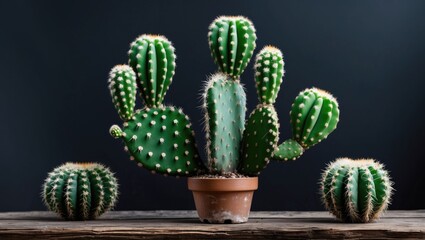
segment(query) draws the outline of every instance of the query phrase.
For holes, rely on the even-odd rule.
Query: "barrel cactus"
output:
[[[131,160],[135,160],[140,166],[159,174],[178,176],[189,176],[205,173],[224,175],[238,173],[249,176],[258,175],[272,159],[279,160],[297,159],[307,149],[327,137],[336,127],[339,117],[338,104],[332,96],[324,91],[314,88],[303,91],[296,99],[291,114],[294,137],[279,145],[279,122],[276,110],[273,105],[276,101],[284,73],[284,64],[283,55],[277,47],[265,46],[257,55],[255,61],[255,81],[259,103],[246,119],[246,95],[241,80],[241,76],[253,56],[257,39],[255,27],[250,20],[242,16],[222,16],[214,20],[209,27],[208,41],[212,56],[218,67],[218,72],[208,78],[202,96],[203,102],[202,106],[205,118],[207,165],[200,159],[189,119],[181,109],[163,104],[164,98],[175,73],[175,50],[171,42],[162,35],[141,35],[131,45],[129,52],[129,65],[118,65],[111,70],[109,78],[109,87],[113,102],[120,117],[124,122],[123,127],[113,125],[110,129],[111,135],[124,141]],[[138,88],[144,104],[143,108],[135,110],[135,98]]]
[[[388,173],[380,163],[372,159],[364,159],[354,160],[347,158],[340,158],[328,165],[322,176],[321,183],[322,198],[325,205],[328,210],[339,219],[345,222],[366,223],[378,218],[387,208],[390,202],[392,191],[392,183]]]
[[[118,194],[118,185],[117,180],[109,169],[100,164],[94,163],[68,163],[56,168],[48,174],[48,178],[45,181],[43,189],[43,198],[46,205],[50,210],[57,213],[66,220],[88,220],[97,218],[105,212],[113,208],[117,200]]]

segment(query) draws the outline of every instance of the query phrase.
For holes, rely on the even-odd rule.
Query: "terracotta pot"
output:
[[[201,221],[207,223],[243,223],[248,221],[249,214],[254,191],[258,188],[258,177],[240,178],[225,178],[221,179],[217,178],[200,178],[192,177],[188,179],[188,187],[193,193],[196,208]]]

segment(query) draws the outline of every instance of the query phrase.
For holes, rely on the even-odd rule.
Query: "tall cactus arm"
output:
[[[225,75],[221,73],[217,73],[211,77],[207,83],[204,95],[204,109],[205,115],[208,161],[208,165],[211,171],[215,173],[222,173],[235,172],[240,158],[240,144],[244,128],[246,106],[246,98],[244,90],[240,83],[229,78]]]
[[[126,65],[116,65],[110,72],[108,81],[109,85],[110,93],[112,97],[112,101],[121,119],[125,121],[131,119],[134,114],[135,101],[136,89],[136,79],[134,71],[130,67]]]
[[[280,87],[284,73],[284,64],[283,57],[281,52],[278,48],[271,46],[265,46],[256,57],[256,61],[254,66],[255,72],[255,78],[256,86],[258,97],[260,102],[264,104],[274,104],[276,100]]]
[[[284,71],[283,67],[284,65],[282,54],[278,48],[271,46],[267,46],[260,51],[256,57],[256,62],[254,67],[255,71],[255,80],[257,92],[260,103],[250,115],[249,119],[245,122],[245,129],[241,148],[242,152],[241,161],[239,167],[239,172],[249,175],[255,175],[259,174],[261,170],[265,168],[273,156],[274,151],[276,151],[279,139],[279,124],[278,117],[274,108],[273,104],[276,98],[282,82],[282,78]]]

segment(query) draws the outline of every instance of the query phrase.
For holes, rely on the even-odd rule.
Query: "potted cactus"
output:
[[[109,86],[115,107],[124,122],[123,129],[114,124],[110,130],[111,135],[124,141],[131,160],[136,161],[138,165],[156,173],[175,176],[188,176],[188,186],[193,192],[196,207],[201,221],[212,223],[242,223],[248,220],[253,193],[258,187],[258,174],[266,167],[270,160],[284,161],[297,159],[305,150],[323,140],[335,129],[339,119],[338,103],[329,93],[315,88],[306,89],[297,96],[290,112],[293,137],[279,145],[279,120],[273,105],[277,97],[284,72],[284,63],[281,51],[274,46],[266,46],[257,54],[255,62],[255,80],[259,103],[246,119],[246,98],[244,89],[240,82],[240,77],[252,57],[256,44],[256,31],[251,21],[244,17],[238,16],[234,17],[225,16],[217,18],[210,26],[208,36],[212,57],[220,69],[207,80],[203,98],[203,108],[205,117],[208,160],[206,164],[200,159],[189,119],[181,109],[163,104],[163,100],[170,85],[175,71],[175,53],[171,42],[161,35],[141,35],[132,43],[129,53],[129,65],[118,65],[110,71]],[[144,108],[134,111],[137,87],[144,102]]]

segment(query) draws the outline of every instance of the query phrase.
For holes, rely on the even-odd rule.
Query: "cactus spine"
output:
[[[175,58],[174,47],[165,37],[156,35],[141,35],[132,43],[129,52],[129,63],[131,67],[120,65],[113,68],[110,75],[110,87],[112,98],[120,104],[116,107],[121,117],[125,121],[122,129],[116,125],[111,127],[110,134],[115,138],[121,138],[126,145],[125,149],[130,155],[130,159],[137,161],[138,166],[143,167],[155,173],[177,176],[186,176],[195,173],[204,167],[203,166],[197,151],[194,135],[189,118],[182,110],[172,106],[164,106],[163,101],[175,71]],[[134,99],[129,99],[128,95],[134,97],[136,91],[136,82],[146,107],[129,114],[125,110],[134,108]],[[128,82],[130,94],[116,91],[120,78]],[[132,103],[131,107],[121,103],[123,103]]]
[[[293,104],[290,113],[293,138],[286,141],[280,145],[278,149],[274,154],[274,159],[281,160],[294,160],[300,156],[307,149],[327,138],[328,135],[336,129],[339,118],[339,105],[335,98],[329,93],[320,89],[315,88],[311,88],[303,91],[297,96]]]
[[[321,181],[322,199],[327,209],[339,219],[346,222],[359,222],[364,223],[372,221],[380,216],[382,212],[386,210],[390,202],[392,191],[392,184],[388,172],[384,169],[383,165],[372,159],[364,159],[354,160],[347,158],[341,158],[331,163],[323,173]]]
[[[49,209],[57,213],[66,220],[82,220],[95,219],[105,212],[111,209],[116,203],[118,195],[118,186],[117,181],[112,172],[107,168],[102,165],[94,163],[67,163],[51,171],[44,183],[43,192],[44,202]]]

